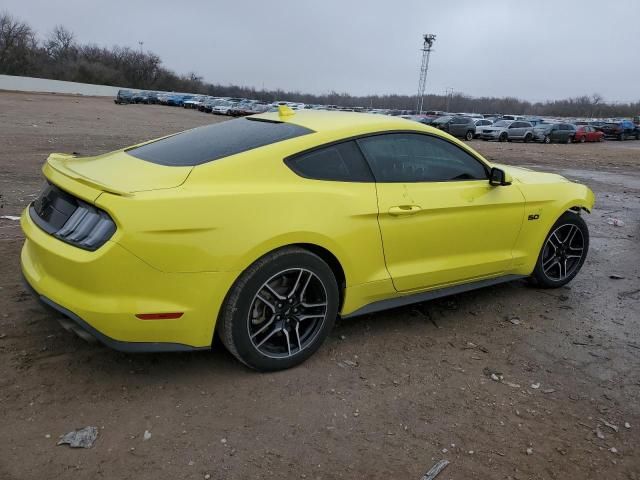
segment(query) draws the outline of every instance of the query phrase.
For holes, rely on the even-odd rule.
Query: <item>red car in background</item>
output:
[[[593,126],[583,125],[577,127],[574,138],[574,142],[578,142],[582,143],[587,142],[599,142],[603,141],[604,137],[604,133],[602,131],[596,130]]]

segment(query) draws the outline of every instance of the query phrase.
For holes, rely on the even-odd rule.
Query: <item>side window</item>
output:
[[[487,173],[483,164],[461,148],[435,136],[406,133],[385,134],[362,138],[358,142],[364,153],[378,182],[436,182],[458,180],[474,180],[487,178]]]
[[[286,159],[285,162],[294,172],[303,177],[312,179],[333,181],[354,182],[374,182],[373,178],[370,170],[358,147],[354,141],[341,143],[324,147]]]

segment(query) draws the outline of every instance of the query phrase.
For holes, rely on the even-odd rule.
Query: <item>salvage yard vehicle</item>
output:
[[[543,123],[535,126],[534,131],[535,140],[548,144],[554,142],[571,143],[574,141],[576,134],[576,125],[565,123]]]
[[[492,120],[488,120],[483,118],[481,119],[475,119],[474,121],[476,129],[474,136],[474,138],[478,138],[483,127],[489,126],[493,124]]]
[[[128,104],[133,102],[134,91],[122,89],[120,90],[119,90],[115,99],[114,98],[114,103],[117,104]]]
[[[461,116],[444,116],[433,121],[430,125],[457,137],[464,138],[467,140],[472,140],[476,133],[476,126],[473,118]]]
[[[582,126],[577,126],[574,138],[574,141],[582,143],[587,142],[600,142],[604,140],[604,133],[598,130],[594,127],[589,125],[580,125]]]
[[[183,351],[210,348],[216,332],[232,354],[245,364],[262,372],[292,367],[310,357],[325,340],[337,316],[352,317],[517,279],[529,278],[545,289],[563,286],[575,277],[586,259],[590,236],[580,212],[592,210],[595,196],[587,186],[570,181],[559,175],[492,163],[464,143],[439,130],[415,122],[387,116],[309,110],[297,111],[279,106],[279,111],[215,123],[91,158],[51,153],[44,166],[46,187],[22,214],[21,225],[26,237],[21,256],[23,276],[41,300],[64,316],[63,325],[85,338],[92,337],[115,349],[131,352]]]
[[[490,126],[486,126],[481,128],[480,138],[484,140],[496,140],[502,142],[519,140],[527,143],[534,138],[533,126],[529,122],[523,121],[503,120],[499,120]]]
[[[629,120],[622,120],[622,121],[606,123],[600,127],[606,138],[612,138],[620,140],[625,140],[635,138],[636,140],[640,139],[640,128],[631,121]]]

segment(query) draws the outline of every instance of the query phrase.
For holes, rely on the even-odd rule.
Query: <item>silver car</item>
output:
[[[512,141],[523,141],[526,143],[534,139],[533,125],[529,122],[517,120],[499,120],[492,125],[487,127],[482,127],[479,137],[485,140],[496,140],[501,142]]]

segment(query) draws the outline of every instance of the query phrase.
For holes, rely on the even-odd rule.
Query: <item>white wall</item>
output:
[[[16,76],[4,75],[0,75],[0,90],[28,91],[29,92],[52,92],[59,93],[76,94],[92,96],[111,96],[115,97],[120,87],[115,87],[55,80]]]

